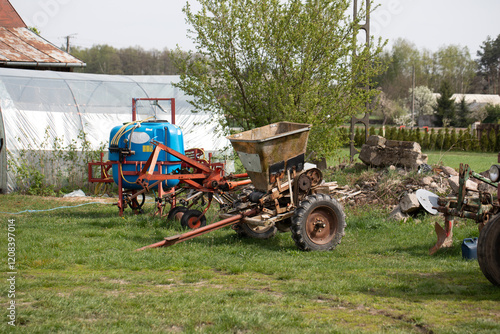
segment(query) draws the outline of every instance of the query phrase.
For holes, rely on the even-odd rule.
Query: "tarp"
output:
[[[219,152],[230,146],[228,140],[221,135],[213,115],[202,113],[193,113],[193,108],[188,102],[189,97],[172,85],[180,80],[179,76],[122,76],[10,69],[0,68],[0,105],[4,128],[4,134],[0,126],[0,137],[5,137],[5,143],[0,160],[0,168],[4,169],[6,164],[5,151],[16,152],[22,149],[39,147],[45,138],[63,140],[63,145],[69,145],[83,130],[94,149],[109,141],[109,133],[113,127],[132,120],[132,98],[175,98],[176,123],[183,131],[186,148],[203,148],[207,151]],[[137,119],[142,120],[155,114],[159,115],[164,112],[144,102],[138,109]],[[8,189],[12,190],[15,182],[9,174],[8,181]],[[161,119],[170,120],[170,113],[157,117]],[[0,188],[6,187],[0,183]]]

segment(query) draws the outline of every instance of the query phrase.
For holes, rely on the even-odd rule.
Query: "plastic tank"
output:
[[[462,243],[461,247],[462,251],[462,257],[463,259],[472,260],[477,260],[477,246],[478,238],[465,238]]]
[[[265,192],[270,191],[277,179],[285,179],[287,169],[303,170],[309,132],[311,125],[298,123],[284,122],[277,122],[269,125],[233,135],[228,137],[233,147],[237,153],[251,180],[256,189]]]
[[[127,164],[122,164],[124,172],[134,172],[139,173],[141,168],[140,164],[128,164],[131,162],[147,162],[154,148],[150,140],[155,140],[184,155],[184,143],[182,131],[179,127],[166,121],[150,121],[150,122],[136,123],[129,125],[124,128],[124,125],[114,127],[110,133],[110,142],[109,161],[119,161],[120,157],[120,151],[124,152],[128,149],[134,153],[125,157]],[[157,162],[180,162],[177,164],[162,165],[162,173],[167,174],[181,167],[180,160],[164,151],[160,151]],[[124,179],[122,183],[123,187],[127,189],[143,189],[140,185],[135,184],[138,175],[123,175]],[[118,164],[114,164],[112,169],[114,182],[118,185],[119,176]],[[170,188],[175,186],[180,182],[177,180],[168,180],[163,183],[164,187]],[[154,171],[159,171],[157,166]]]

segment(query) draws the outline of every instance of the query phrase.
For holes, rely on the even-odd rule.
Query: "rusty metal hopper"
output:
[[[236,134],[228,137],[234,149],[235,149],[253,184],[257,190],[266,192],[272,189],[273,185],[277,179],[285,178],[287,169],[299,171],[303,169],[308,138],[311,125],[298,123],[284,122],[278,122],[262,127]]]

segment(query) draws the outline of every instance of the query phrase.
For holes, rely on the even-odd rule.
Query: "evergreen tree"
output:
[[[458,134],[457,143],[457,148],[463,151],[464,150],[466,150],[465,143],[464,133],[462,129],[460,129]]]
[[[459,149],[459,145],[457,141],[457,136],[456,129],[452,128],[454,129],[451,129],[450,138],[450,147],[454,149],[455,150]]]
[[[480,148],[480,142],[477,133],[478,132],[474,129],[472,132],[471,136],[470,145],[471,149],[470,150],[474,152],[478,152],[481,151]]]
[[[414,141],[418,142],[422,147],[422,139],[421,132],[419,128],[415,128],[415,132]]]
[[[487,132],[483,132],[481,135],[481,137],[479,140],[480,146],[480,150],[483,152],[488,152],[489,150],[489,137]]]
[[[455,114],[451,123],[452,126],[459,127],[467,127],[468,123],[467,118],[469,115],[470,111],[469,106],[466,102],[465,100],[465,96],[463,96],[461,100],[456,104],[456,110]]]
[[[436,129],[432,128],[429,137],[429,149],[431,150],[435,150],[436,148],[436,135],[435,130]]]
[[[397,140],[399,141],[403,141],[405,137],[405,128],[401,127],[398,129]]]
[[[425,130],[422,143],[422,149],[429,150],[430,148],[429,142],[430,140],[429,132]]]
[[[449,128],[445,128],[443,142],[443,148],[444,150],[448,150],[451,146],[452,144],[450,138]]]
[[[455,108],[455,104],[452,98],[453,92],[450,83],[447,81],[443,81],[440,87],[439,91],[440,95],[438,99],[437,98],[437,103],[435,107],[435,111],[438,118],[438,126],[448,126],[453,118]]]
[[[490,152],[494,152],[496,149],[496,137],[497,139],[496,133],[494,129],[492,129],[489,131],[488,138],[488,149]]]
[[[497,152],[500,152],[500,132],[499,130],[496,134],[496,143],[495,150],[493,151]]]
[[[435,148],[438,150],[442,150],[443,149],[444,139],[443,133],[443,129],[439,129],[435,138],[436,138]]]

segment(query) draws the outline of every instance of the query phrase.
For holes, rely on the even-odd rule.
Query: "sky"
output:
[[[36,27],[40,30],[43,37],[58,46],[65,45],[67,35],[71,36],[70,45],[89,47],[98,44],[106,44],[119,48],[140,46],[147,50],[152,49],[172,49],[178,46],[185,50],[194,49],[194,45],[187,36],[188,26],[185,22],[185,16],[182,10],[186,0],[50,0],[10,0],[27,25]],[[441,47],[452,44],[468,47],[472,57],[476,59],[476,52],[488,35],[495,39],[500,33],[500,0],[374,0],[379,6],[371,16],[371,32],[373,36],[388,39],[388,49],[394,40],[401,37],[413,42],[420,49],[425,48],[435,52]],[[194,0],[188,0],[194,10],[200,9],[199,4]],[[358,0],[360,5],[366,0]]]

